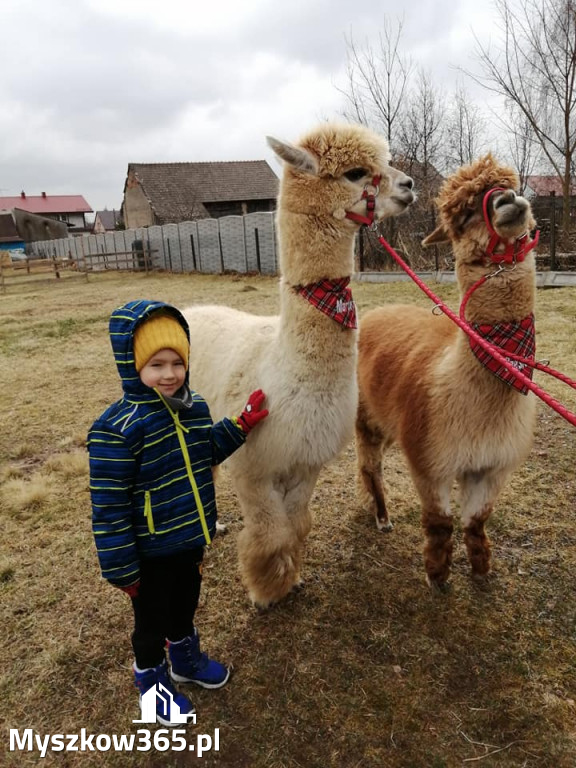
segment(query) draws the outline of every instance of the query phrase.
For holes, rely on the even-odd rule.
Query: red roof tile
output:
[[[558,176],[529,176],[527,179],[527,183],[537,196],[549,196],[552,192],[557,196],[563,196],[562,184]],[[572,183],[570,193],[572,195],[576,194],[576,184]]]
[[[91,208],[82,195],[68,195],[60,196],[56,195],[24,196],[20,195],[10,197],[0,197],[0,209],[11,209],[16,207],[31,213],[42,214],[85,213],[92,212]]]

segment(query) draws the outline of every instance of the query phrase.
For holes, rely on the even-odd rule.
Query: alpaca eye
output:
[[[361,168],[354,168],[344,173],[344,175],[349,181],[354,182],[358,181],[365,176],[369,174],[368,170]]]

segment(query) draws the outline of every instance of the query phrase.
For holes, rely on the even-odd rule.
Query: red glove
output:
[[[260,421],[266,417],[269,413],[267,409],[261,409],[266,396],[260,389],[255,391],[251,394],[243,411],[237,420],[239,425],[245,434],[248,434]]]
[[[129,595],[130,598],[134,598],[138,597],[138,594],[140,585],[140,581],[139,581],[131,585],[122,587],[117,587],[122,591]]]

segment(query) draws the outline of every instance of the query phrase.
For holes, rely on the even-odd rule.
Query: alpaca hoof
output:
[[[389,520],[384,521],[377,518],[376,523],[377,529],[382,532],[389,532],[393,530],[393,523]]]
[[[276,604],[272,602],[265,604],[252,601],[252,606],[256,613],[260,615],[268,613]]]
[[[426,580],[427,584],[433,593],[438,594],[447,594],[451,592],[452,588],[452,584],[447,581],[440,581],[432,579],[427,575]]]
[[[486,590],[490,588],[496,578],[495,574],[491,571],[480,573],[472,571],[471,576],[472,584],[477,588],[481,590]]]
[[[266,612],[284,600],[290,595],[297,595],[304,590],[306,586],[306,582],[299,578],[286,593],[286,594],[276,599],[272,598],[266,600],[259,598],[253,593],[249,593],[249,597],[253,607],[260,613]]]
[[[297,594],[304,590],[306,586],[306,582],[302,579],[298,579],[293,586],[291,590],[291,594]]]
[[[277,604],[277,601],[271,600],[264,600],[256,598],[253,594],[249,594],[249,598],[252,606],[258,613],[264,613],[268,611]]]

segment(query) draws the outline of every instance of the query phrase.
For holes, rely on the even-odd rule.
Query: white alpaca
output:
[[[450,506],[451,487],[456,480],[460,489],[460,509],[469,561],[474,575],[484,576],[490,569],[490,546],[484,526],[508,477],[531,449],[535,414],[535,399],[518,391],[513,377],[506,384],[476,358],[467,336],[448,318],[420,307],[390,304],[366,313],[361,322],[358,371],[360,395],[356,432],[359,486],[362,503],[375,514],[378,529],[390,529],[381,469],[383,453],[396,440],[404,452],[422,504],[422,522],[426,536],[425,561],[427,581],[440,589],[448,580],[452,558],[452,520]],[[522,342],[531,347],[535,284],[535,265],[527,233],[535,224],[528,201],[514,193],[519,181],[515,172],[487,155],[446,179],[437,200],[440,216],[440,225],[423,243],[451,241],[461,295],[470,296],[465,315],[481,335],[497,334],[508,343]]]
[[[268,138],[269,145],[285,163],[280,189],[277,217],[280,260],[280,316],[261,317],[218,306],[194,306],[183,310],[191,330],[192,344],[190,384],[207,398],[214,418],[239,411],[253,388],[263,389],[270,415],[248,438],[245,446],[227,461],[245,522],[238,541],[241,574],[253,603],[265,607],[283,598],[299,583],[303,544],[312,524],[308,504],[321,467],[336,456],[352,436],[357,399],[356,369],[358,333],[314,307],[297,289],[326,280],[333,281],[349,278],[354,268],[353,245],[360,218],[368,216],[367,210],[373,202],[376,220],[401,213],[414,200],[411,178],[389,166],[388,142],[360,125],[324,124],[294,145]],[[344,292],[335,297],[341,314],[354,311],[350,295]]]

